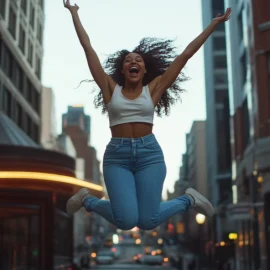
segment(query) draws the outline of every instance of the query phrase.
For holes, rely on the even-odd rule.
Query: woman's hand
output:
[[[217,17],[212,20],[217,23],[222,23],[228,21],[231,15],[232,10],[230,9],[232,8],[227,8],[227,9],[224,15],[222,17],[221,13],[220,13],[216,16]]]
[[[65,8],[66,8],[71,12],[77,12],[79,10],[79,6],[77,4],[73,5],[70,4],[70,0],[63,0],[63,1]]]

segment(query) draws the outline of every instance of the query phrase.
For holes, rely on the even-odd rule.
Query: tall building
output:
[[[102,185],[102,176],[100,170],[100,162],[97,158],[97,154],[95,148],[90,145],[91,127],[90,120],[90,116],[86,115],[84,111],[84,107],[78,105],[68,106],[68,112],[62,115],[62,136],[67,135],[71,140],[75,148],[77,160],[84,160],[84,179],[89,182],[94,183],[98,185]],[[89,214],[90,222],[90,226],[86,227],[87,236],[91,236],[91,241],[96,243],[100,241],[102,234],[100,230],[104,229],[105,230],[108,226],[108,222],[104,222],[102,217],[94,213]]]
[[[175,184],[175,190],[173,194],[168,193],[168,199],[172,199],[183,195],[185,191],[189,186],[197,190],[205,196],[208,197],[208,185],[207,176],[205,135],[206,137],[206,125],[205,121],[194,121],[190,131],[186,136],[186,153],[182,155],[182,163],[179,174],[179,179]],[[196,212],[191,209],[190,211],[184,214],[173,216],[167,223],[167,227],[173,224],[173,232],[179,244],[176,250],[179,266],[179,269],[188,269],[194,261],[195,265],[198,257],[198,251],[197,246],[193,244],[196,243],[201,239],[206,241],[207,233],[207,225],[199,226],[196,221]],[[169,251],[170,256],[175,256],[171,253],[174,251]],[[201,232],[202,236],[199,236]]]
[[[194,121],[191,128],[190,132],[187,137],[188,141],[187,142],[188,168],[188,180],[189,186],[196,188],[197,190],[205,196],[208,197],[208,191],[207,187],[208,185],[207,180],[206,157],[206,148],[205,144],[206,136],[205,138],[206,132],[206,125],[205,121]]]
[[[62,115],[62,131],[64,130],[66,126],[76,126],[78,127],[88,135],[90,141],[90,137],[91,131],[90,129],[91,125],[91,120],[90,116],[84,114],[84,107],[81,105],[74,105],[72,106],[68,106],[68,111],[67,113]]]
[[[41,116],[42,123],[41,130],[41,139],[40,141],[44,148],[49,149],[54,149],[55,147],[55,142],[57,134],[56,127],[56,122],[55,101],[55,97],[52,88],[43,87],[42,92]]]
[[[188,180],[188,157],[187,153],[183,154],[182,155],[182,164],[179,171],[179,180],[182,182],[187,182]],[[187,137],[186,138],[187,140]]]
[[[84,107],[77,105],[72,106],[68,106],[68,112],[62,116],[62,124],[63,134],[67,134],[71,139],[75,147],[78,158],[83,158],[85,161],[85,180],[90,181],[97,184],[101,184],[100,162],[97,160],[97,156],[95,148],[91,146],[89,141],[90,135],[90,117],[84,113]]]
[[[227,58],[226,46],[225,24],[223,23],[218,25],[216,29],[204,45],[204,49],[206,104],[207,119],[206,122],[206,150],[207,170],[209,185],[209,197],[215,208],[215,216],[213,220],[214,242],[219,242],[223,240],[225,232],[229,229],[225,227],[224,217],[224,205],[231,203],[231,163],[230,132],[229,104],[228,91]],[[223,14],[225,9],[224,4],[224,0],[201,0],[202,10],[203,27],[206,28],[214,17],[219,13]]]
[[[225,0],[226,5],[231,6],[234,12],[226,27],[228,60],[230,105],[231,125],[232,169],[233,191],[233,203],[230,215],[235,222],[235,229],[238,234],[238,239],[236,243],[236,269],[270,269],[270,217],[269,213],[270,199],[270,98],[270,82],[270,1],[243,0],[239,1]]]
[[[24,0],[20,1],[4,0],[0,0],[0,81],[0,109],[9,117],[28,135],[36,142],[39,143],[40,135],[40,98],[42,89],[41,80],[41,72],[43,48],[42,42],[44,21],[44,6],[43,1],[30,1]]]
[[[194,121],[192,125],[191,129],[187,137],[187,145],[188,167],[188,186],[193,188],[197,190],[205,196],[208,197],[207,167],[206,166],[206,149],[205,142],[206,128],[205,130],[206,125],[205,121]],[[197,212],[193,211],[188,212],[187,225],[187,233],[189,236],[191,242],[197,240],[199,231],[198,226],[196,222],[196,217]]]
[[[44,87],[42,95],[42,126],[41,141],[44,148],[49,149],[66,154],[75,160],[75,173],[77,178],[83,180],[90,182],[100,183],[101,174],[99,169],[100,165],[98,160],[96,158],[96,153],[94,148],[89,146],[88,137],[89,139],[90,125],[90,116],[85,115],[83,107],[74,106],[76,107],[69,106],[68,113],[63,116],[63,133],[56,137],[56,130],[54,100],[54,95],[52,89]],[[79,261],[91,247],[92,249],[95,244],[100,244],[101,238],[108,226],[108,221],[104,222],[101,217],[93,213],[89,213],[82,209],[73,215],[73,253],[75,258]]]

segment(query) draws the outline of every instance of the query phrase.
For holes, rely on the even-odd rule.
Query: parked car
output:
[[[164,260],[163,256],[159,255],[154,255],[156,256],[150,255],[144,255],[143,258],[143,262],[144,264],[155,265],[162,265],[164,261]]]
[[[95,260],[97,264],[110,264],[114,262],[115,258],[115,256],[113,252],[111,251],[101,251],[97,253]]]
[[[120,250],[118,246],[117,245],[113,245],[110,250],[114,255],[115,260],[116,259],[119,259],[121,254],[120,255]]]
[[[142,255],[139,254],[135,256],[134,255],[133,260],[141,264],[154,265],[162,265],[164,262],[164,257],[161,255],[156,255],[154,256],[150,254],[146,254]]]

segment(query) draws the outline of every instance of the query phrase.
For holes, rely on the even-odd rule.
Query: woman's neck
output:
[[[133,92],[140,91],[142,91],[140,90],[144,87],[143,86],[142,82],[135,83],[125,82],[124,86],[123,88],[127,91]]]

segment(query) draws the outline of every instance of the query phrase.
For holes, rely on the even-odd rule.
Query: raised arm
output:
[[[63,0],[65,6],[71,13],[75,29],[80,42],[85,52],[89,68],[92,75],[95,81],[102,91],[104,97],[105,103],[108,103],[110,100],[112,92],[116,84],[111,77],[106,74],[103,69],[99,59],[95,51],[92,47],[89,37],[82,24],[79,17],[78,13],[79,7],[75,4],[74,6],[70,4],[70,0]]]
[[[176,58],[171,65],[166,71],[163,75],[158,77],[151,82],[149,86],[150,90],[152,87],[153,99],[155,96],[155,100],[160,98],[165,91],[174,83],[181,71],[187,62],[201,47],[212,33],[215,29],[218,24],[227,21],[230,17],[231,11],[230,7],[222,17],[219,13],[216,18],[214,18],[208,27],[196,38],[187,46],[183,53],[176,57]]]

